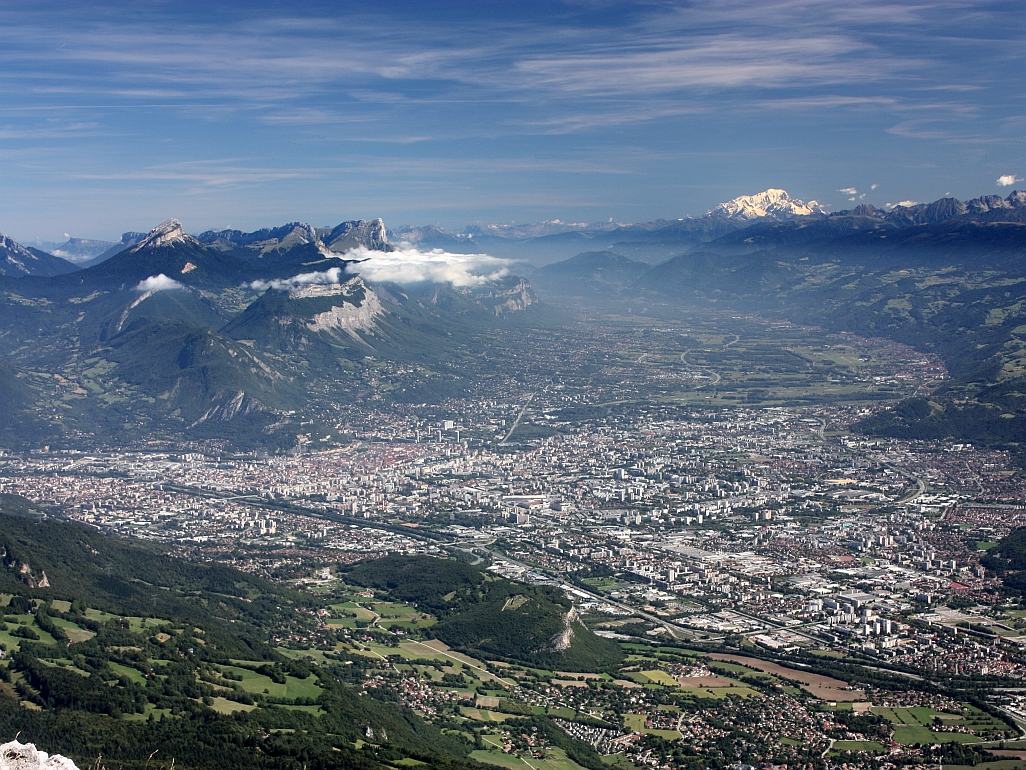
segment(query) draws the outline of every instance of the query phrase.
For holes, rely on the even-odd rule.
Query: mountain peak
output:
[[[19,256],[31,258],[31,253],[21,244],[3,233],[0,233],[0,251],[6,256]]]
[[[707,215],[721,216],[730,219],[749,221],[765,217],[780,218],[784,219],[799,216],[806,216],[816,213],[826,213],[817,201],[804,202],[798,199],[792,199],[784,189],[771,188],[753,195],[740,196],[730,201],[722,203],[707,213]]]
[[[133,247],[133,252],[146,248],[154,248],[188,242],[192,239],[185,233],[181,223],[176,219],[172,218],[163,222],[153,229],[140,241]]]
[[[361,247],[376,251],[393,251],[392,247],[388,240],[386,228],[382,219],[378,218],[371,220],[358,220],[342,222],[325,235],[322,240],[328,251],[335,254],[343,253],[349,250]]]
[[[13,276],[35,275],[46,276],[54,276],[74,271],[78,268],[65,260],[42,251],[25,246],[6,235],[0,232],[0,275]]]

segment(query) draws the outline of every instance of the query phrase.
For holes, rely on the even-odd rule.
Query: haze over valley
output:
[[[1016,2],[534,3],[118,3],[0,7],[0,766],[17,770],[896,770],[1025,770],[1026,739],[1026,158],[1021,105],[1026,18]]]

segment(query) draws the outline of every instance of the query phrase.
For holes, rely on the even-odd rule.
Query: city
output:
[[[540,376],[532,393],[449,401],[429,411],[346,407],[335,442],[310,440],[288,456],[247,455],[186,446],[92,454],[69,450],[0,456],[0,493],[24,496],[105,533],[158,542],[189,558],[218,562],[341,599],[311,616],[312,625],[284,629],[272,640],[283,649],[318,651],[315,660],[358,662],[368,693],[383,689],[430,720],[478,725],[485,751],[540,758],[552,741],[495,730],[518,709],[542,708],[568,735],[641,765],[674,767],[672,756],[751,756],[752,746],[722,752],[723,719],[740,720],[749,698],[788,715],[791,744],[755,731],[748,737],[769,761],[782,764],[844,751],[854,767],[883,753],[921,763],[933,755],[902,732],[923,738],[921,722],[902,722],[893,709],[930,707],[928,741],[1011,742],[1025,716],[1015,684],[1026,676],[1026,611],[1004,599],[1000,581],[980,560],[1026,518],[1023,483],[1008,453],[958,444],[863,437],[851,426],[882,406],[868,395],[880,384],[913,391],[944,379],[943,366],[901,347],[847,337],[819,340],[827,353],[851,363],[832,367],[831,379],[863,389],[846,404],[748,405],[724,400],[748,385],[731,368],[684,366],[672,388],[688,394],[685,404],[645,391],[652,370],[620,363],[650,357],[649,366],[666,367],[665,342],[647,351],[620,348],[603,370],[561,379]],[[417,632],[434,622],[428,614],[411,621],[408,606],[390,624],[379,593],[346,587],[344,566],[389,554],[459,556],[517,583],[561,588],[588,629],[623,646],[639,664],[614,674],[550,674],[461,655]],[[940,696],[892,689],[884,682],[850,684],[751,658],[757,650],[783,660],[810,655],[861,663],[896,678],[940,677],[992,688],[987,702],[1006,717],[981,730],[946,727],[970,706]],[[815,703],[849,704],[844,723],[820,718]],[[714,697],[723,705],[680,706],[681,695]],[[532,368],[562,353],[537,346]],[[721,346],[742,345],[743,334],[720,336]],[[714,410],[694,403],[711,391],[718,402]],[[859,715],[884,714],[870,724],[850,720]],[[610,378],[606,388],[592,388],[595,378]],[[367,668],[367,654],[384,667]]]

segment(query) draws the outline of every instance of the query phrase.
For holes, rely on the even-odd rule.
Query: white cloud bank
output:
[[[346,267],[351,272],[357,273],[372,281],[408,284],[427,282],[448,283],[456,287],[477,286],[506,277],[510,271],[511,261],[484,254],[453,254],[437,249],[427,252],[411,248],[406,248],[387,253],[360,249],[349,252],[347,256],[361,261]]]
[[[157,275],[148,277],[140,282],[135,288],[136,291],[151,293],[166,290],[174,290],[185,289],[184,285],[162,273]]]
[[[342,283],[349,278],[341,266],[324,271],[299,274],[287,279],[276,279],[268,281],[258,280],[248,284],[251,289],[261,291],[271,288],[282,290],[286,290],[298,287],[317,284],[321,285]]]
[[[506,277],[510,271],[510,260],[483,254],[452,254],[438,249],[426,252],[409,247],[391,252],[382,252],[359,248],[346,253],[345,258],[355,260],[344,267],[331,268],[325,271],[300,274],[286,279],[252,281],[248,287],[258,291],[269,289],[287,290],[308,285],[342,283],[353,275],[359,275],[371,281],[410,284],[429,282],[450,284],[460,288],[478,286]]]
[[[1005,187],[1013,185],[1018,182],[1025,181],[1024,179],[1011,174],[999,176],[995,183],[999,186]]]

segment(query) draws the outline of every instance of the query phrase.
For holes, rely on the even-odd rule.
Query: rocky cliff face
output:
[[[567,650],[571,647],[574,636],[574,625],[580,622],[580,617],[575,608],[571,608],[564,617],[563,621],[564,625],[562,630],[550,639],[548,645],[543,651],[559,652],[563,652]]]
[[[185,233],[182,224],[176,219],[172,218],[165,221],[152,230],[132,248],[133,253],[148,248],[156,248],[189,242],[198,243],[195,239]]]
[[[393,247],[389,242],[383,220],[379,218],[372,220],[355,220],[341,223],[327,233],[322,235],[322,241],[329,251],[336,254],[341,254],[347,251],[361,247],[374,251],[392,251]]]
[[[19,580],[31,588],[46,588],[50,586],[45,571],[40,570],[38,575],[34,570],[29,563],[23,561],[6,549],[0,549],[0,561],[6,569],[16,574]]]
[[[386,312],[376,292],[365,283],[362,278],[357,277],[344,284],[331,284],[306,287],[289,292],[290,299],[310,297],[337,297],[339,305],[334,305],[328,310],[316,314],[306,321],[306,327],[311,331],[331,331],[338,330],[347,332],[366,331],[375,327],[375,320]]]
[[[509,279],[475,289],[472,294],[477,300],[490,309],[495,316],[503,316],[522,311],[537,301],[529,282],[522,278],[511,276]]]
[[[71,760],[60,755],[51,756],[44,752],[37,749],[34,744],[22,744],[16,740],[0,745],[0,770],[78,770],[76,764]]]

